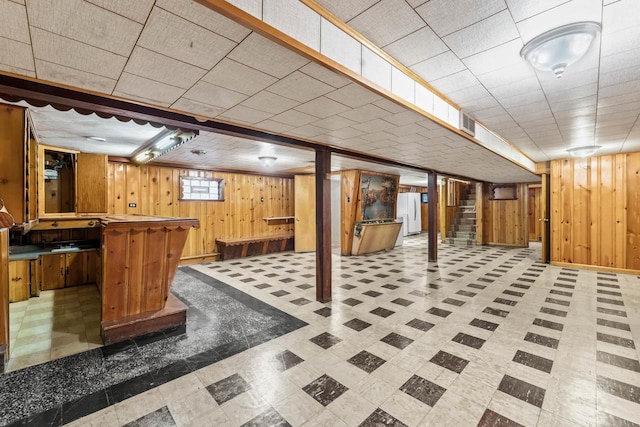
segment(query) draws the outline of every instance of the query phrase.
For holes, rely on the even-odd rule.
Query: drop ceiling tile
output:
[[[567,3],[572,0],[538,0],[533,2],[528,0],[506,0],[508,6],[516,22],[518,22],[558,6],[562,4]]]
[[[458,104],[460,108],[474,115],[476,111],[482,111],[493,108],[497,107],[502,108],[498,102],[495,98],[491,96],[483,97],[477,97],[473,96],[474,88],[470,88],[459,92],[463,93],[468,90],[472,95],[468,95],[474,98],[465,99],[453,98]]]
[[[495,87],[516,83],[525,79],[536,79],[537,77],[535,72],[531,66],[524,61],[523,61],[501,69],[476,76],[483,85],[491,91]]]
[[[363,46],[362,51],[362,76],[367,79],[387,90],[391,91],[392,69],[391,64],[381,57],[366,47]]]
[[[481,52],[511,41],[519,37],[518,31],[509,12],[506,10],[484,20],[449,35],[443,38],[444,41],[455,54],[460,58],[464,58]]]
[[[361,140],[362,139],[369,142],[374,142],[393,139],[394,135],[384,131],[377,131],[373,132],[370,132],[366,134],[361,136]],[[376,125],[381,122],[380,118],[375,120]],[[362,126],[366,125],[366,122],[355,127],[358,128],[358,126]],[[388,127],[389,125],[387,122],[386,126]]]
[[[270,86],[267,91],[304,103],[333,91],[333,87],[298,71],[296,71]]]
[[[640,43],[640,26],[628,28],[614,33],[607,33],[602,35],[601,56],[607,56],[635,49]]]
[[[525,94],[521,94],[512,96],[504,97],[498,97],[496,98],[504,108],[505,107],[509,112],[513,108],[533,103],[547,103],[547,99],[545,96],[543,91],[538,89],[539,90],[533,90]]]
[[[271,120],[268,119],[257,123],[256,126],[258,128],[267,131],[279,133],[285,133],[293,128],[291,125],[289,125]]]
[[[237,45],[236,43],[219,35],[194,24],[178,16],[157,7],[154,7],[138,41],[138,45],[148,49],[204,69],[209,70]]]
[[[640,66],[615,71],[609,73],[601,74],[599,82],[600,87],[604,87],[626,82],[628,82],[636,80],[640,80]]]
[[[228,108],[238,104],[247,98],[247,96],[227,89],[222,87],[200,81],[184,94],[184,98],[193,100],[217,107]]]
[[[434,88],[442,93],[446,93],[458,91],[467,88],[479,85],[478,81],[472,73],[468,70],[464,70],[457,73],[444,77],[440,79],[431,81],[430,83]]]
[[[205,28],[237,43],[241,42],[251,31],[227,18],[202,5],[190,0],[157,0],[156,6],[182,18],[199,26]]]
[[[103,93],[111,94],[116,84],[116,80],[77,70],[63,66],[40,60],[35,61],[38,78],[64,84],[71,86]]]
[[[427,81],[433,81],[466,69],[464,65],[453,52],[448,51],[434,57],[411,66],[410,69]]]
[[[608,73],[626,68],[628,68],[640,66],[640,47],[632,50],[627,51],[607,56],[603,56],[601,59],[601,65],[600,67],[601,73]]]
[[[378,46],[383,47],[425,26],[425,24],[418,14],[403,0],[381,0],[357,16],[347,22],[349,25],[368,39]]]
[[[362,60],[361,55],[362,46],[360,42],[356,40],[332,23],[323,18],[321,19],[321,47],[320,52],[324,55],[358,74],[361,74],[361,64]]]
[[[288,131],[288,134],[295,136],[299,136],[305,138],[311,138],[325,133],[326,129],[321,128],[308,124]]]
[[[354,83],[336,90],[324,96],[339,102],[352,108],[360,107],[373,102],[379,101],[381,97],[362,87]]]
[[[308,124],[317,120],[317,118],[313,116],[294,110],[288,110],[276,115],[270,118],[271,120],[283,123],[291,126],[292,127],[297,127],[302,126]]]
[[[369,121],[358,124],[351,126],[355,129],[366,133],[367,134],[360,137],[369,141],[375,141],[394,136],[384,131],[391,129],[393,125],[381,119],[375,119],[370,121]],[[382,138],[383,135],[386,135],[386,138]],[[373,135],[372,139],[368,135]]]
[[[254,0],[227,0],[227,2],[241,9],[255,17],[261,20],[262,16],[262,3]]]
[[[384,47],[386,52],[405,66],[411,66],[428,59],[439,54],[446,52],[448,48],[436,34],[427,26],[424,27]]]
[[[278,78],[282,78],[309,62],[300,56],[253,32],[228,55],[229,58],[248,66]]]
[[[631,92],[633,93],[619,95],[605,98],[598,98],[598,108],[610,107],[612,106],[625,104],[637,101],[640,97],[640,95],[636,92]]]
[[[368,104],[363,106],[350,110],[340,114],[340,116],[360,123],[364,122],[378,118],[381,118],[388,115],[388,112],[372,104]]]
[[[602,15],[602,31],[606,34],[616,32],[628,28],[638,28],[638,16],[640,16],[640,2],[631,0],[626,0],[611,4],[603,8]]]
[[[425,131],[420,125],[413,123],[414,124],[409,124],[389,129],[388,128],[388,132],[394,135],[399,136],[405,136],[413,134],[421,134]]]
[[[125,65],[126,58],[104,50],[78,42],[74,40],[64,37],[33,27],[31,27],[31,32],[33,48],[33,54],[36,59],[40,59],[79,70],[114,79],[118,79]]]
[[[313,62],[309,62],[308,64],[298,70],[314,78],[330,85],[336,88],[339,88],[347,85],[351,83],[351,81],[345,77],[338,74],[318,64]]]
[[[425,119],[423,116],[410,110],[403,111],[404,112],[383,117],[382,119],[387,122],[397,126],[401,126],[414,123],[421,122]]]
[[[143,25],[97,6],[80,0],[33,0],[28,3],[29,25],[114,53],[127,56],[132,51]]]
[[[554,8],[533,16],[527,19],[518,22],[517,26],[524,43],[549,30],[567,24],[582,21],[590,21],[601,22],[602,6],[602,0],[574,0],[564,3]]]
[[[282,32],[311,48],[317,51],[320,51],[320,15],[304,4],[296,0],[263,0],[263,11],[262,20]]]
[[[4,1],[0,3],[0,37],[6,38],[28,44],[32,43],[30,42],[29,29],[28,25],[26,7],[16,3]]]
[[[635,80],[633,81],[629,81],[613,85],[602,87],[600,88],[598,93],[599,99],[605,99],[605,98],[623,95],[627,95],[633,93],[640,99],[640,93],[637,92],[640,91],[640,80]]]
[[[132,95],[140,99],[151,100],[163,106],[167,106],[173,103],[184,94],[185,90],[180,88],[123,72],[115,88],[116,92]]]
[[[519,38],[463,59],[463,62],[470,71],[477,75],[479,75],[498,70],[515,65],[519,65],[523,63],[519,53],[523,45]]]
[[[503,0],[489,0],[480,2],[473,0],[461,0],[454,2],[446,0],[432,0],[415,9],[433,30],[441,37],[445,36],[489,17],[507,8]],[[473,14],[468,12],[473,10]]]
[[[221,61],[210,71],[202,78],[203,81],[247,95],[253,95],[269,86],[278,80],[274,77],[226,58]]]
[[[238,105],[227,110],[222,114],[217,117],[236,122],[244,123],[249,124],[255,124],[270,118],[273,114],[261,111],[242,105]]]
[[[598,67],[596,67],[578,71],[574,69],[568,69],[565,73],[562,78],[558,79],[551,73],[540,74],[539,80],[545,92],[557,92],[597,82],[599,77],[599,72]]]
[[[300,104],[296,101],[265,91],[263,91],[243,101],[242,105],[258,110],[274,114],[278,114],[295,107]]]
[[[126,0],[87,0],[87,1],[103,8],[111,11],[140,23],[144,24],[154,4],[154,0],[140,0],[133,2]]]
[[[296,110],[313,115],[319,118],[326,118],[346,111],[350,109],[350,107],[325,97],[321,97],[295,107]]]
[[[194,100],[182,97],[175,102],[175,103],[171,105],[171,108],[179,111],[182,111],[199,115],[209,118],[212,118],[217,116],[224,112],[226,109],[221,107],[217,107]]]
[[[337,116],[331,116],[321,120],[314,121],[312,124],[318,127],[330,130],[335,130],[344,128],[353,125],[357,125],[357,122],[335,115]],[[373,131],[373,129],[369,129],[369,131]],[[353,126],[357,129],[359,127]],[[388,127],[388,123],[385,125]],[[367,130],[365,129],[359,129],[362,130]]]
[[[379,1],[380,0],[317,0],[318,3],[327,9],[343,21],[346,22],[358,15]]]
[[[0,70],[20,75],[32,77],[36,77],[36,74],[34,70],[29,70],[16,67],[3,63],[3,55],[4,54],[0,53]],[[0,38],[0,50],[3,49],[3,42]],[[12,60],[15,58],[11,58],[8,60]]]
[[[136,46],[125,67],[126,72],[181,88],[188,89],[200,79],[207,71],[194,66]]]
[[[3,69],[10,67],[24,70],[35,71],[32,49],[31,45],[0,37],[0,64],[3,64]]]
[[[345,128],[327,132],[326,133],[331,136],[341,139],[346,139],[358,137],[366,133],[365,132],[349,127]]]
[[[588,96],[597,94],[598,90],[597,83],[595,82],[589,84],[572,88],[566,90],[549,92],[546,95],[549,102],[563,101],[582,98]]]

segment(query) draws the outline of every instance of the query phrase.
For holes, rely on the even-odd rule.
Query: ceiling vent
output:
[[[461,110],[460,111],[460,129],[468,134],[472,136],[475,136],[475,130],[476,124],[474,119],[465,113]]]

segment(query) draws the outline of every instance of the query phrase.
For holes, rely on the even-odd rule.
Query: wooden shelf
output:
[[[294,216],[282,216],[280,217],[269,217],[263,218],[266,223],[267,224],[281,222],[287,223],[289,222],[293,222],[295,218]]]

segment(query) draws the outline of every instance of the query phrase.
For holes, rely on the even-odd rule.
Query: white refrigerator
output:
[[[421,233],[421,204],[420,193],[412,193],[406,192],[404,193],[399,193],[398,195],[397,212],[396,217],[403,217],[403,234],[408,235]]]

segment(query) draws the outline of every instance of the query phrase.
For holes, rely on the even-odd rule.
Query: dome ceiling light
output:
[[[597,145],[590,145],[588,146],[584,146],[567,149],[567,152],[573,157],[581,158],[593,156],[601,147]]]
[[[542,71],[553,71],[557,78],[561,77],[566,68],[581,59],[587,52],[601,29],[601,25],[596,22],[577,22],[556,28],[539,35],[526,43],[520,52],[521,56],[535,68]]]

